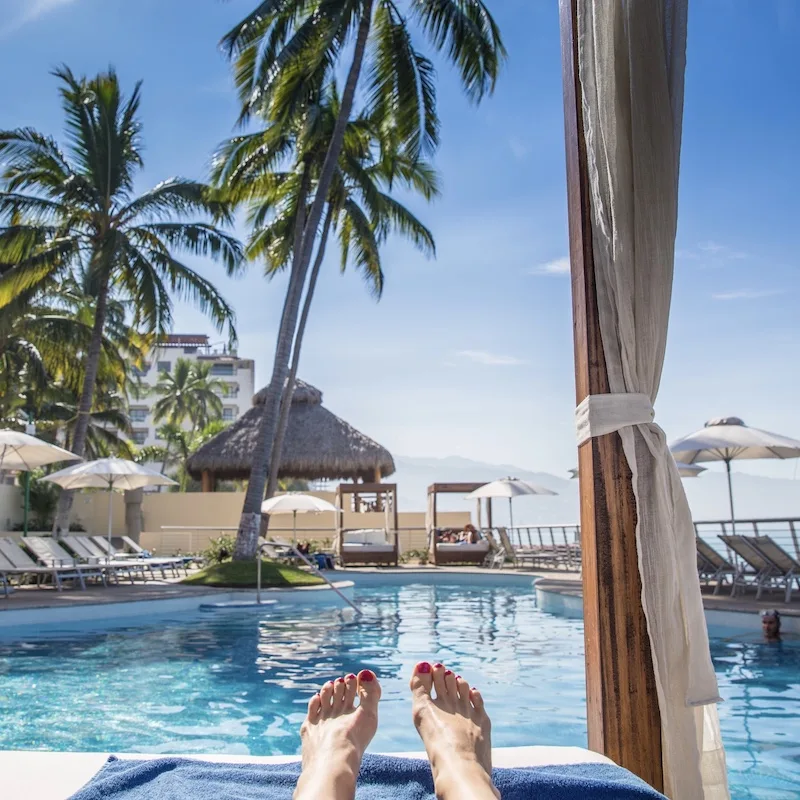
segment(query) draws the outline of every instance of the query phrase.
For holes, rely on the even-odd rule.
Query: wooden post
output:
[[[438,566],[436,533],[437,525],[437,493],[434,488],[432,495],[433,495],[432,504],[432,530],[431,534],[432,538],[433,554],[433,562],[434,566]],[[429,487],[429,493],[431,490]]]
[[[203,470],[201,474],[201,486],[202,492],[212,492],[216,491],[216,477],[214,473],[208,470]]]
[[[588,732],[590,749],[603,753],[659,790],[663,790],[660,718],[647,627],[641,603],[641,587],[635,538],[636,514],[630,474],[618,433],[593,438],[579,447],[579,463]],[[590,194],[583,127],[581,90],[578,72],[577,0],[560,0],[560,7],[570,249],[577,404],[587,396],[610,392],[599,324],[592,245]]]
[[[378,465],[374,470],[374,477],[373,479],[374,483],[381,483],[382,478],[381,469]]]

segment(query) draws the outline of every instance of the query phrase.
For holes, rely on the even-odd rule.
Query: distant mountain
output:
[[[514,524],[563,524],[576,522],[579,516],[578,481],[548,473],[531,471],[508,464],[492,464],[454,456],[442,458],[421,458],[396,456],[397,473],[390,479],[398,484],[398,503],[401,511],[422,511],[426,508],[427,487],[434,482],[486,482],[509,475],[536,483],[558,492],[557,496],[520,497],[514,500]],[[737,518],[800,517],[800,480],[777,479],[734,472],[733,478]],[[683,480],[695,520],[714,520],[729,516],[727,482],[724,473],[707,471],[697,478]],[[460,495],[442,495],[438,502],[442,510],[474,510],[475,505]],[[506,524],[508,520],[508,502],[503,500],[494,500],[494,519],[497,524]]]

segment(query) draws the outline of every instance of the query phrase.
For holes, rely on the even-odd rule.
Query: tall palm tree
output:
[[[154,332],[165,332],[171,323],[172,294],[196,303],[220,329],[232,325],[234,313],[211,283],[173,256],[175,250],[220,261],[231,274],[243,264],[241,244],[209,221],[184,222],[186,215],[197,214],[206,220],[233,221],[228,206],[214,198],[207,185],[175,177],[136,197],[134,190],[135,177],[143,165],[139,112],[140,85],[125,99],[113,69],[92,79],[78,78],[65,66],[53,73],[60,81],[68,147],[65,153],[53,139],[29,128],[0,132],[0,155],[5,161],[0,198],[0,221],[8,223],[0,231],[0,263],[13,265],[0,279],[0,310],[23,293],[57,277],[77,276],[95,302],[92,335],[84,357],[84,377],[72,447],[76,455],[84,455],[110,299],[123,295],[131,302],[133,326]],[[54,526],[65,529],[72,498],[70,492],[63,492]]]
[[[436,51],[443,51],[456,66],[468,96],[476,102],[493,90],[505,52],[498,29],[483,0],[264,0],[222,40],[235,65],[235,77],[241,101],[243,120],[255,113],[272,122],[284,124],[302,114],[310,96],[317,96],[332,77],[342,52],[352,53],[339,111],[328,145],[310,208],[298,225],[302,230],[295,238],[290,279],[247,493],[239,528],[239,542],[256,542],[266,471],[277,426],[282,392],[288,373],[302,292],[354,104],[359,80],[366,61],[369,116],[380,121],[412,159],[433,151],[439,142],[433,62],[414,47],[410,25],[420,28]]]
[[[272,448],[266,496],[271,497],[278,487],[278,474],[305,329],[331,229],[339,236],[342,272],[351,261],[364,278],[371,293],[379,300],[385,286],[380,253],[381,245],[393,230],[405,235],[426,255],[434,255],[435,249],[432,234],[413,214],[391,196],[390,191],[395,188],[416,191],[428,201],[440,193],[436,173],[423,159],[410,159],[406,152],[392,153],[372,120],[363,115],[348,124],[343,147],[331,187],[321,234],[293,345],[291,365],[281,401],[281,411]],[[239,199],[246,198],[250,204],[250,217],[254,227],[247,249],[248,258],[265,260],[267,276],[271,277],[290,266],[296,217],[299,212],[301,183],[296,173],[270,170],[275,133],[269,129],[233,140],[218,153],[218,172],[229,176],[225,187]],[[313,134],[306,125],[301,158],[316,174],[321,167],[340,104],[334,85],[326,89],[315,110]]]
[[[224,381],[211,377],[211,364],[180,358],[176,361],[173,373],[162,372],[156,385],[152,391],[160,397],[153,407],[154,420],[158,423],[163,421],[180,426],[188,419],[191,423],[193,431],[203,428],[212,420],[221,418],[223,410],[221,396],[227,392],[227,385]]]

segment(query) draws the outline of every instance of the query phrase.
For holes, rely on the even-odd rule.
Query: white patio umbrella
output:
[[[296,546],[297,534],[297,513],[320,513],[328,511],[337,512],[336,506],[322,499],[315,496],[297,492],[292,492],[273,497],[263,502],[261,508],[262,513],[270,515],[285,513],[293,513],[293,542]]]
[[[112,525],[112,490],[121,491],[139,489],[147,486],[166,485],[176,485],[175,481],[160,473],[128,460],[116,458],[105,458],[72,466],[46,476],[44,480],[55,483],[65,489],[98,488],[107,489],[109,494],[107,535],[109,544],[111,543]]]
[[[703,429],[677,440],[670,445],[671,452],[685,462],[692,465],[701,462],[723,461],[726,465],[732,529],[735,535],[735,520],[731,470],[731,461],[735,459],[786,459],[800,457],[800,441],[747,426],[739,417],[713,419],[706,423]]]
[[[46,442],[32,435],[12,430],[0,430],[0,470],[30,471],[42,466],[61,461],[81,461],[80,457],[71,452]]]
[[[4,470],[23,471],[27,473],[36,468],[61,461],[82,461],[80,457],[71,452],[37,438],[33,434],[36,428],[31,422],[28,427],[29,433],[24,433],[12,430],[0,430],[0,473]],[[24,490],[23,535],[27,537],[30,499],[30,478],[26,473]]]
[[[513,528],[513,498],[518,496],[543,495],[557,495],[558,493],[547,488],[519,479],[508,477],[488,483],[467,495],[467,499],[494,498],[509,498],[510,528]]]

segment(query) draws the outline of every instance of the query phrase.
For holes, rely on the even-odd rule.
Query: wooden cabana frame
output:
[[[449,483],[436,483],[429,485],[427,492],[427,525],[428,547],[432,563],[437,566],[445,564],[462,563],[482,564],[486,554],[470,552],[464,549],[440,549],[436,540],[435,532],[438,528],[438,506],[437,499],[439,494],[456,494],[467,495],[485,485],[485,481],[476,483],[461,482]],[[492,511],[491,498],[485,498],[487,527],[492,529]],[[477,505],[480,509],[480,499]]]
[[[399,521],[397,499],[397,485],[392,483],[352,483],[340,483],[335,492],[336,520],[336,532],[335,549],[337,557],[343,566],[366,565],[373,564],[396,567],[399,563]],[[353,528],[345,528],[343,524],[345,511],[360,511],[357,507],[363,496],[376,495],[376,505],[385,515],[386,524],[385,528],[391,549],[383,547],[372,547],[366,544],[355,550],[345,548],[344,535]],[[345,508],[346,503],[357,508]]]
[[[647,625],[643,609],[636,540],[637,517],[631,475],[618,433],[589,438],[579,449],[580,512],[587,695],[588,744],[591,749],[604,754],[631,771],[658,790],[663,791],[663,770],[661,746],[661,721]],[[593,250],[591,198],[583,120],[583,101],[578,65],[578,0],[560,0],[560,16],[567,172],[567,188],[577,405],[590,395],[610,393],[597,304]]]

